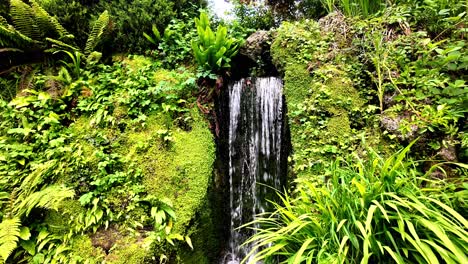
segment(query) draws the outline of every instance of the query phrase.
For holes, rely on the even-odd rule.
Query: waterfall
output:
[[[228,251],[222,263],[229,264],[239,263],[251,250],[254,245],[247,245],[241,246],[254,232],[245,228],[238,230],[239,227],[255,219],[255,215],[269,211],[267,200],[272,200],[276,198],[275,189],[281,190],[282,167],[281,161],[283,130],[283,112],[282,83],[281,79],[273,77],[266,78],[253,78],[243,79],[229,86],[229,132],[228,136],[229,152],[229,181],[230,233]]]

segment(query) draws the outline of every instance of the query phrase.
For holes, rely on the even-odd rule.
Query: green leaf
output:
[[[192,242],[189,236],[185,236],[185,240],[186,242],[193,251],[194,248],[192,244]]]
[[[23,240],[30,240],[28,239],[32,236],[31,235],[30,231],[28,227],[21,227],[20,230],[19,237]]]
[[[305,240],[302,245],[298,252],[296,253],[294,258],[293,260],[293,264],[298,264],[302,262],[303,258],[303,256],[302,256],[304,252],[307,248],[310,243],[314,241],[314,238],[310,238],[306,240]]]

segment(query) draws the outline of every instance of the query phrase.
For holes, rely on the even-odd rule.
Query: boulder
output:
[[[251,59],[252,61],[256,62],[262,58],[264,54],[269,53],[270,45],[272,37],[269,31],[262,30],[255,32],[248,37],[245,43],[240,50],[240,54],[244,55]]]

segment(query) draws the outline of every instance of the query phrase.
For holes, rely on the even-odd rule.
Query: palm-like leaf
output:
[[[0,15],[0,25],[3,25],[7,26],[8,24],[7,20],[3,17]]]
[[[32,11],[33,9],[34,18],[43,36],[54,37],[62,39],[72,39],[73,37],[57,20],[57,19],[49,14],[34,0],[30,0]]]
[[[239,47],[239,40],[228,37],[227,27],[219,25],[215,33],[211,28],[208,17],[206,13],[202,12],[199,18],[195,19],[198,35],[198,40],[192,42],[192,47],[194,54],[194,56],[198,64],[205,69],[215,71],[220,69],[229,67],[231,57],[235,55]]]
[[[41,35],[39,31],[38,25],[36,24],[34,12],[32,8],[21,0],[11,0],[11,14],[12,18],[15,28],[23,34],[32,39],[39,40]]]
[[[105,29],[108,27],[110,19],[110,18],[108,13],[106,9],[99,17],[94,24],[92,28],[92,30],[89,36],[84,50],[85,54],[90,54],[99,43],[101,39],[103,34],[105,33]]]
[[[23,49],[23,48],[32,47],[40,45],[40,42],[34,40],[30,38],[13,28],[12,26],[8,25],[4,25],[0,24],[0,46],[5,47],[13,47]]]

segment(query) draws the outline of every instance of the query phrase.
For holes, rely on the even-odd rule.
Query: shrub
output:
[[[196,38],[197,33],[193,19],[191,19],[187,13],[182,14],[183,19],[172,19],[168,26],[160,33],[155,24],[153,25],[152,32],[144,33],[144,37],[151,43],[152,43],[155,50],[151,51],[152,54],[155,54],[158,59],[162,61],[165,68],[174,68],[181,64],[189,61],[193,56],[191,46],[191,41]]]
[[[230,61],[232,57],[236,55],[241,44],[242,40],[227,36],[227,27],[219,25],[215,34],[210,27],[210,22],[206,13],[202,12],[199,19],[195,19],[198,35],[198,39],[192,42],[192,47],[195,58],[200,67],[206,70],[214,72],[230,67]]]
[[[107,42],[107,51],[112,52],[133,52],[142,53],[151,47],[151,43],[147,42],[143,35],[144,32],[150,32],[153,24],[160,30],[164,29],[173,18],[181,17],[183,12],[194,14],[197,8],[204,5],[204,1],[195,1],[195,3],[185,0],[172,1],[166,0],[114,0],[110,1],[98,0],[40,0],[47,11],[57,16],[58,20],[75,36],[77,41],[80,46],[86,42],[89,22],[95,20],[104,10],[108,10],[110,15],[113,27],[113,38]]]
[[[270,9],[263,5],[247,4],[243,4],[239,3],[234,6],[233,13],[239,22],[241,26],[247,29],[252,29],[252,31],[259,30],[268,30],[276,25],[273,13]]]
[[[298,180],[298,191],[293,196],[287,195],[281,196],[283,205],[275,204],[276,211],[270,215],[261,216],[249,225],[261,227],[247,243],[257,242],[251,254],[255,254],[255,260],[266,260],[279,257],[282,263],[355,263],[387,263],[390,259],[397,263],[438,263],[442,260],[446,263],[465,263],[467,259],[468,223],[462,213],[467,207],[462,197],[467,193],[466,186],[462,186],[463,178],[456,183],[440,180],[431,179],[428,174],[420,175],[414,162],[404,160],[410,146],[386,159],[370,151],[366,160],[356,157],[347,161],[342,164],[338,161],[334,162],[323,181],[312,178]]]

